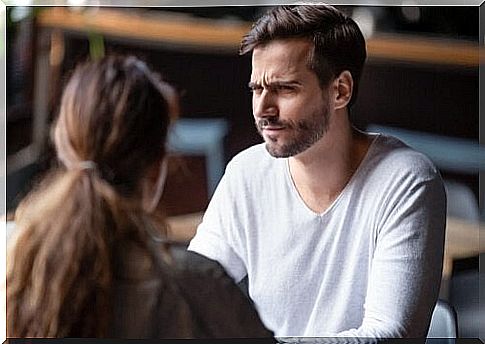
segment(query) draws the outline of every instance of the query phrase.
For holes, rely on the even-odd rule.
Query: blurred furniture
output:
[[[200,119],[180,118],[174,124],[169,134],[168,145],[169,152],[186,155],[202,155],[205,159],[207,181],[208,197],[210,198],[224,172],[225,166],[224,139],[228,131],[228,125],[226,120],[221,118],[213,119]]]
[[[225,160],[224,139],[227,134],[228,129],[228,125],[226,120],[222,118],[210,119],[189,119],[181,118],[175,122],[171,129],[168,139],[168,145],[169,153],[177,155],[190,155],[203,156],[206,173],[206,179],[198,177],[198,182],[206,184],[207,194],[203,197],[210,199],[218,183],[224,172],[225,166]],[[11,171],[8,175],[8,179],[6,199],[7,203],[7,211],[11,211],[15,209],[22,197],[29,191],[41,170],[41,168],[36,159],[31,163],[25,164],[21,164],[18,169]],[[180,184],[180,181],[174,180],[175,184]]]
[[[372,124],[431,133],[441,136],[470,140],[478,142],[479,110],[480,63],[483,59],[482,51],[483,46],[478,39],[464,41],[445,35],[431,37],[422,35],[411,36],[391,35],[376,35],[367,44],[369,52],[368,59],[360,82],[358,99],[352,109],[352,121],[358,128],[365,128]],[[375,38],[378,42],[378,54],[371,53]],[[403,53],[403,58],[399,59],[399,52]]]
[[[432,316],[430,326],[427,336],[427,338],[458,338],[457,323],[457,318],[456,313],[450,304],[443,300],[439,299],[436,304]]]
[[[444,278],[451,278],[453,267],[453,261],[470,257],[477,256],[485,251],[485,236],[483,230],[479,229],[485,225],[483,224],[470,222],[459,218],[447,217],[444,258],[443,275]]]
[[[168,231],[168,235],[171,240],[176,241],[182,243],[188,243],[192,238],[195,234],[197,227],[202,221],[203,216],[203,212],[197,212],[199,213],[186,214],[167,218],[167,222],[169,226]]]
[[[40,13],[38,21],[40,26],[46,28],[56,28],[69,31],[86,33],[88,30],[106,35],[131,39],[141,39],[154,42],[160,42],[182,46],[190,46],[196,48],[223,49],[236,51],[242,37],[250,28],[252,23],[240,20],[194,18],[189,15],[149,11],[100,8],[94,8],[83,11],[73,11],[63,7],[55,7]],[[384,34],[380,33],[374,35],[367,40],[367,49],[371,58],[386,59],[423,63],[448,64],[466,66],[476,66],[480,61],[478,46],[466,40],[461,41],[457,40],[450,42],[434,38],[425,38],[414,35]]]
[[[33,161],[33,162],[25,165],[13,171],[7,175],[6,196],[6,211],[9,212],[14,210],[17,206],[21,199],[31,188],[34,182],[34,181],[40,170],[39,165],[37,161]]]
[[[451,217],[464,219],[477,224],[480,220],[480,211],[477,199],[470,188],[462,183],[445,179],[444,183],[447,196],[447,214]]]
[[[460,337],[465,338],[478,338],[485,341],[485,314],[483,306],[483,297],[485,278],[485,274],[483,267],[485,256],[482,244],[482,253],[453,260],[452,273],[449,285],[449,302],[452,304],[458,315],[458,329]]]
[[[476,142],[472,140],[449,137],[398,128],[372,124],[366,127],[368,131],[388,134],[397,137],[414,149],[423,153],[429,157],[434,162],[438,168],[453,171],[473,174],[485,169],[485,150]]]

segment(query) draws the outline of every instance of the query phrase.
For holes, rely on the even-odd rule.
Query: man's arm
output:
[[[235,237],[236,229],[234,223],[236,220],[235,211],[237,211],[235,196],[231,191],[231,163],[229,163],[225,173],[218,186],[203,217],[202,223],[198,226],[196,234],[190,243],[188,250],[196,252],[220,263],[234,280],[236,282],[241,281],[247,274],[245,265],[243,260],[236,251],[235,246]]]
[[[433,179],[409,185],[404,184],[392,195],[386,207],[387,215],[382,218],[368,283],[368,288],[364,308],[365,312],[362,324],[359,328],[341,332],[338,336],[376,337],[380,338],[403,337],[426,337],[431,316],[439,291],[442,267],[446,216],[446,199],[441,177],[437,176]]]

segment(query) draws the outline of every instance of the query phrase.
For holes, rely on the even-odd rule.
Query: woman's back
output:
[[[112,337],[125,338],[204,338],[271,337],[272,333],[266,329],[261,322],[257,313],[246,297],[218,263],[195,253],[187,251],[184,246],[173,244],[165,244],[149,243],[158,262],[153,262],[151,257],[135,243],[124,242],[119,244],[119,263],[116,268],[115,277],[115,317]]]

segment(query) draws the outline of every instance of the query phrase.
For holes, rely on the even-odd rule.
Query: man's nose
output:
[[[278,115],[278,110],[276,102],[271,92],[265,89],[261,93],[257,95],[253,95],[253,112],[255,117],[260,118],[270,117],[274,117]]]

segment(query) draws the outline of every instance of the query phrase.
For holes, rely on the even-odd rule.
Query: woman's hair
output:
[[[248,53],[258,46],[266,44],[276,39],[301,38],[307,39],[314,45],[309,58],[309,67],[318,77],[321,87],[326,87],[330,81],[339,75],[342,71],[347,70],[351,73],[354,83],[353,93],[349,105],[350,107],[356,100],[359,82],[366,56],[365,40],[361,31],[355,21],[332,6],[321,4],[295,5],[273,7],[257,21],[243,38],[239,51],[241,55]]]
[[[64,89],[59,114],[53,133],[57,155],[63,167],[52,173],[24,200],[17,210],[15,220],[19,234],[9,254],[7,273],[7,337],[103,337],[109,335],[112,307],[113,271],[116,242],[122,239],[134,240],[143,246],[146,235],[142,228],[149,217],[142,204],[148,171],[158,166],[165,156],[165,144],[170,118],[178,113],[178,99],[172,88],[149,69],[145,63],[134,57],[111,56],[97,61],[85,63],[77,67]]]

